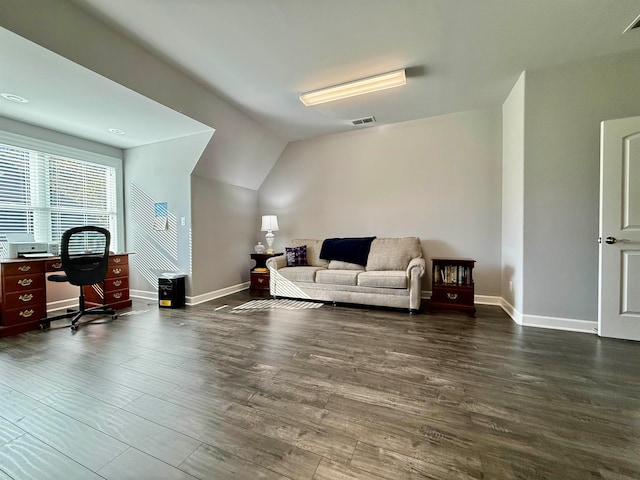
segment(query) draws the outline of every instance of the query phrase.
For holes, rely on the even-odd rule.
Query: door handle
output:
[[[627,239],[617,239],[614,237],[610,236],[605,239],[605,243],[610,244],[614,244],[619,242],[622,243],[627,243],[630,241]]]

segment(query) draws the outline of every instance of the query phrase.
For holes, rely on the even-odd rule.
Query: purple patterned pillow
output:
[[[285,250],[287,262],[287,266],[304,266],[308,265],[307,263],[306,250],[306,245],[295,247],[285,247]]]

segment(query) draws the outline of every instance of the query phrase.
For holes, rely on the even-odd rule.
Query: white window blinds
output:
[[[111,250],[116,249],[118,232],[116,180],[116,172],[114,167],[0,143],[0,256],[6,256],[5,233],[16,232],[32,233],[36,241],[47,242],[59,242],[63,232],[72,227],[84,225],[94,225],[104,227],[111,232]]]

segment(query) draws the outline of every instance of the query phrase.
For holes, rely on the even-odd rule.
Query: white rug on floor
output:
[[[233,308],[232,311],[247,310],[285,309],[292,310],[319,308],[323,306],[322,303],[285,299],[265,299],[263,300],[253,300]]]

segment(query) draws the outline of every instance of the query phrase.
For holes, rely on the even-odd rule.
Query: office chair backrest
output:
[[[69,229],[63,233],[61,241],[61,254],[62,266],[69,283],[77,286],[92,285],[104,281],[108,268],[108,263],[110,240],[110,232],[103,228],[95,226],[82,226]]]

